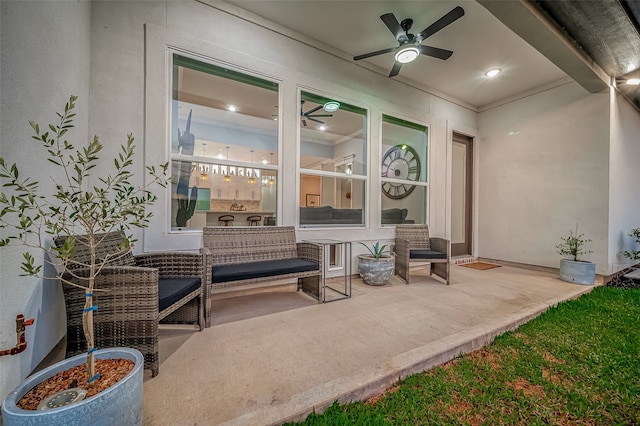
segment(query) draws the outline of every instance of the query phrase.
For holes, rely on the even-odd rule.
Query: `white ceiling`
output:
[[[436,0],[420,1],[313,0],[279,1],[263,0],[259,1],[231,0],[226,2],[251,13],[243,13],[243,17],[280,32],[285,28],[299,34],[308,43],[351,60],[356,55],[396,46],[395,38],[380,19],[381,14],[393,13],[399,22],[406,18],[413,18],[414,24],[411,33],[418,33],[455,7],[460,5],[466,11],[464,16],[427,39],[422,44],[452,50],[454,54],[444,61],[422,55],[412,63],[404,65],[396,79],[452,96],[470,105],[480,108],[567,78],[566,74],[504,25],[480,4],[471,0],[461,1]],[[387,76],[393,64],[393,53],[385,54],[356,62],[361,65]],[[494,79],[485,78],[484,72],[493,67],[501,68],[504,72]]]

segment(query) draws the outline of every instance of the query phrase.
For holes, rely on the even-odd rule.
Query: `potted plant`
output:
[[[576,230],[569,230],[569,235],[565,237],[561,237],[561,243],[556,246],[558,253],[562,256],[569,256],[570,258],[561,259],[560,264],[560,278],[565,281],[580,284],[593,285],[595,281],[595,263],[579,259],[579,256],[593,252],[590,250],[586,250],[584,246],[592,241],[589,239],[585,239],[583,234],[578,234],[578,226],[576,223]]]
[[[395,256],[393,253],[387,254],[383,254],[388,245],[381,245],[378,241],[370,247],[363,243],[359,243],[368,249],[369,254],[358,255],[358,271],[364,282],[369,285],[385,285],[393,273],[395,264]]]
[[[4,425],[25,424],[78,424],[78,418],[89,424],[142,424],[142,378],[143,356],[134,349],[121,348],[96,350],[94,346],[93,314],[97,307],[93,306],[93,293],[101,290],[94,288],[95,280],[102,268],[114,260],[130,253],[133,238],[124,233],[132,227],[147,227],[151,214],[145,210],[157,199],[148,189],[156,183],[166,187],[168,163],[158,168],[146,167],[151,177],[146,185],[136,187],[128,181],[133,178],[134,138],[129,134],[118,155],[110,163],[114,168],[103,176],[96,176],[96,169],[103,146],[96,135],[84,146],[77,149],[64,137],[73,125],[76,96],[71,96],[62,113],[57,113],[60,121],[42,130],[37,123],[29,121],[34,133],[33,138],[43,146],[49,162],[60,171],[60,178],[53,177],[54,187],[51,193],[41,192],[39,183],[30,178],[28,173],[20,173],[17,164],[10,165],[0,156],[0,177],[7,182],[2,185],[13,193],[0,193],[0,227],[9,230],[7,237],[0,240],[0,247],[15,242],[45,251],[43,258],[55,266],[56,276],[62,283],[79,286],[84,290],[86,299],[82,317],[88,354],[75,356],[52,366],[28,378],[6,397],[2,406]],[[59,392],[46,410],[24,410],[17,406],[19,401],[32,387],[56,374],[85,363],[87,389],[107,386],[96,372],[95,359],[113,358],[134,361],[133,370],[121,380],[91,397],[68,405],[63,405],[70,400],[81,399],[82,389],[65,389]],[[118,252],[97,253],[101,235],[118,230],[124,234],[124,241]],[[43,268],[30,252],[26,252],[21,267],[23,275],[40,276]],[[79,285],[77,273],[73,284],[66,277],[79,265],[89,271]],[[72,256],[81,243],[90,255],[88,260],[80,262]],[[50,238],[65,236],[64,245],[50,247]]]
[[[640,250],[632,250],[628,251],[625,251],[621,254],[625,257],[631,260],[636,261],[640,260]],[[640,245],[640,228],[636,228],[631,230],[631,231],[632,232],[627,235],[635,239],[636,246]]]

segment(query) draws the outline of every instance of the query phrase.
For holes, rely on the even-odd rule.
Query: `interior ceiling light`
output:
[[[319,128],[320,131],[324,131],[328,128],[324,125],[320,125]]]
[[[411,45],[400,48],[396,53],[395,58],[396,61],[403,64],[411,62],[419,56],[420,52],[418,48],[414,45]]]
[[[626,82],[627,85],[640,85],[640,78],[630,78],[632,79],[627,79]]]
[[[497,68],[493,69],[491,69],[486,72],[485,71],[485,76],[492,78],[496,76],[501,73],[501,69]]]
[[[323,109],[327,112],[334,112],[338,110],[340,106],[340,103],[336,101],[328,101],[323,105]]]
[[[237,106],[232,104],[231,104],[227,106],[227,110],[233,112],[237,111]]]

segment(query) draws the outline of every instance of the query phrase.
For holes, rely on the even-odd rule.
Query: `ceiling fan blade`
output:
[[[353,58],[355,61],[379,55],[386,53],[392,52],[398,49],[398,47],[394,47],[390,48],[384,49],[364,54],[355,56]]]
[[[304,113],[303,114],[303,115],[308,116],[314,112],[322,108],[324,106],[320,105]]]
[[[391,32],[395,36],[396,40],[401,41],[406,40],[407,36],[397,20],[393,13],[388,13],[380,16],[380,18]]]
[[[331,114],[315,114],[311,115],[307,114],[306,116],[307,118],[320,117],[333,117],[333,115]]]
[[[422,54],[443,60],[449,59],[453,53],[452,51],[424,45],[417,45],[418,48]]]
[[[430,26],[426,28],[415,37],[417,42],[419,42],[429,37],[442,29],[456,20],[463,16],[465,12],[463,8],[459,6],[457,6]]]
[[[312,117],[306,117],[310,120],[321,124],[325,124],[326,123],[320,120],[318,120]]]
[[[402,63],[395,61],[392,69],[389,75],[389,77],[393,77],[397,75],[401,69]]]

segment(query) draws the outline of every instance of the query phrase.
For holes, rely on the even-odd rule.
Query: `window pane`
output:
[[[427,154],[428,132],[427,127],[399,119],[384,115],[382,127],[382,149],[381,172],[382,181],[381,190],[383,195],[382,201],[381,224],[405,223],[426,223],[428,169]]]
[[[390,224],[409,223],[426,224],[427,186],[415,186],[410,196],[397,200],[382,196],[381,224],[385,225]]]
[[[240,206],[247,211],[275,216],[276,202],[275,180],[278,174],[278,124],[276,120],[278,108],[278,84],[232,70],[178,55],[174,55],[172,99],[171,111],[172,117],[171,142],[172,172],[175,182],[172,192],[171,223],[173,228],[197,228],[207,225],[218,225],[218,221],[210,220],[217,213],[227,211]],[[202,208],[191,209],[190,201],[195,187],[198,194],[197,199],[205,199],[204,192],[209,191],[209,211],[215,214],[207,215]],[[201,201],[200,208],[206,204]]]
[[[300,179],[300,226],[363,226],[365,213],[364,206],[365,181],[367,170],[366,160],[367,156],[367,110],[333,99],[307,92],[301,92],[300,127],[300,167],[302,171]]]
[[[300,164],[302,169],[317,170],[359,175],[365,176],[366,172],[366,131],[367,115],[364,109],[331,99],[306,92],[301,92],[300,137]],[[331,101],[339,105],[336,111],[326,111],[324,106]]]
[[[178,196],[177,185],[172,185],[172,227],[197,229],[203,226],[215,226],[219,224],[219,215],[230,214],[235,216],[234,225],[247,225],[246,220],[249,215],[260,216],[260,224],[275,225],[274,221],[264,219],[268,217],[275,218],[276,206],[276,191],[277,175],[276,171],[261,168],[228,166],[214,163],[199,163],[173,160],[173,170],[189,169],[188,197]]]
[[[364,226],[364,213],[363,209],[365,182],[361,180],[310,175],[301,175],[300,226]]]

